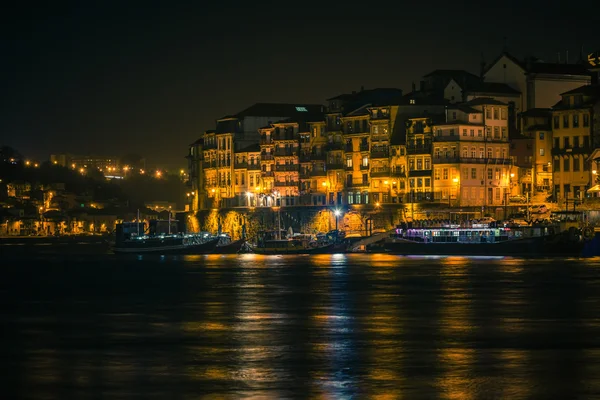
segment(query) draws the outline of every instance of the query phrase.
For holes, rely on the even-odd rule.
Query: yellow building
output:
[[[511,147],[511,156],[531,157],[530,163],[530,172],[520,171],[523,178],[515,180],[516,186],[520,188],[527,188],[526,184],[532,184],[532,194],[543,193],[547,196],[551,194],[551,190],[553,186],[552,179],[552,142],[551,113],[550,109],[533,108],[521,114],[521,129],[522,135],[530,139],[528,143],[532,147],[521,154]],[[521,194],[524,190],[519,190],[513,194]],[[519,164],[521,160],[516,160],[515,165]]]
[[[431,201],[434,200],[432,177],[432,155],[433,125],[434,121],[428,117],[408,118],[406,130],[406,152],[408,179],[408,201],[412,203],[427,200]]]
[[[592,185],[590,171],[590,156],[594,147],[594,129],[599,129],[593,125],[594,111],[598,112],[598,105],[600,97],[600,88],[596,85],[586,85],[562,94],[562,100],[552,108],[553,148],[552,146],[554,196],[559,202],[575,198],[583,198],[586,192]]]
[[[465,103],[447,107],[446,122],[433,126],[433,161],[434,169],[433,180],[434,198],[443,203],[448,202],[448,206],[481,206],[492,207],[506,204],[510,186],[510,173],[511,161],[509,155],[508,122],[508,104],[489,98],[478,98]],[[412,163],[409,158],[409,171]]]

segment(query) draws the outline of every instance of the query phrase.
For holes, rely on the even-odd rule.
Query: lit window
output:
[[[308,112],[307,108],[302,106],[296,106],[296,111],[301,112]]]
[[[416,104],[415,99],[410,99],[410,104],[414,104],[412,105]]]

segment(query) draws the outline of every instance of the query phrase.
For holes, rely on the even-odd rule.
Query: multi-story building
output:
[[[574,64],[568,64],[566,59],[562,62],[551,63],[530,57],[522,61],[505,51],[489,65],[484,73],[484,80],[488,82],[505,83],[522,94],[520,105],[516,104],[514,109],[517,113],[533,108],[549,108],[561,99],[559,94],[591,83],[591,76],[585,65],[580,63]]]
[[[54,154],[50,156],[50,162],[55,165],[62,165],[60,166],[76,169],[84,168],[85,169],[95,169],[104,172],[115,172],[120,170],[118,157],[112,156],[86,155],[55,154]]]
[[[505,204],[509,192],[510,182],[510,167],[508,131],[508,105],[490,98],[478,98],[469,102],[447,108],[445,123],[437,124],[433,127],[433,178],[432,187],[434,199],[445,202],[452,206],[499,206]],[[409,171],[411,168],[411,162],[409,157]]]
[[[600,145],[600,128],[596,117],[600,111],[600,85],[586,85],[560,94],[563,98],[552,107],[552,125],[553,145],[552,149],[554,197],[558,200],[566,200],[574,198],[582,198],[593,183],[591,173],[592,154],[594,149]]]
[[[199,198],[198,207],[202,209],[216,207],[235,206],[239,203],[232,180],[234,172],[234,153],[250,145],[258,143],[261,137],[260,128],[268,126],[273,122],[297,116],[318,113],[323,111],[323,105],[302,104],[258,103],[234,115],[228,115],[217,120],[216,129],[205,132],[202,138],[202,160],[199,159],[195,162],[201,162],[204,184],[197,189]],[[252,183],[257,187],[263,188],[260,184]]]
[[[406,153],[408,178],[408,202],[415,202],[425,200],[434,200],[432,176],[432,153],[433,131],[433,124],[438,121],[430,118],[421,117],[410,118],[406,124]]]
[[[512,184],[513,188],[512,194],[522,194],[529,193],[533,195],[540,193],[551,194],[552,182],[552,129],[550,124],[551,116],[550,109],[533,108],[521,114],[521,136],[511,139],[511,156],[513,163],[518,169],[513,174]]]

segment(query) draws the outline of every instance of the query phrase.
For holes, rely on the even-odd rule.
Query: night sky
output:
[[[559,51],[576,60],[582,45],[586,53],[600,49],[600,34],[595,1],[581,0],[561,9],[559,1],[536,1],[537,5],[522,5],[531,1],[510,0],[495,2],[468,1],[439,3],[434,1],[313,2],[301,1],[265,3],[218,1],[213,4],[202,2],[149,1],[137,2],[86,1],[43,5],[24,3],[2,11],[0,74],[1,78],[0,143],[12,145],[25,154],[47,160],[49,153],[143,154],[150,164],[175,167],[184,166],[187,148],[204,130],[214,128],[215,119],[241,110],[256,102],[288,102],[323,103],[327,97],[365,87],[399,87],[408,93],[412,82],[434,69],[465,69],[478,74],[481,52],[489,63],[500,53],[506,35],[509,51],[520,58],[530,53],[552,62]]]

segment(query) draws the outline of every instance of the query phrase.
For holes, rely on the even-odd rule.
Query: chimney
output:
[[[424,91],[425,89],[425,82],[426,81],[422,80],[420,82],[420,91]]]
[[[416,86],[414,80],[412,83],[412,92],[416,92]]]

